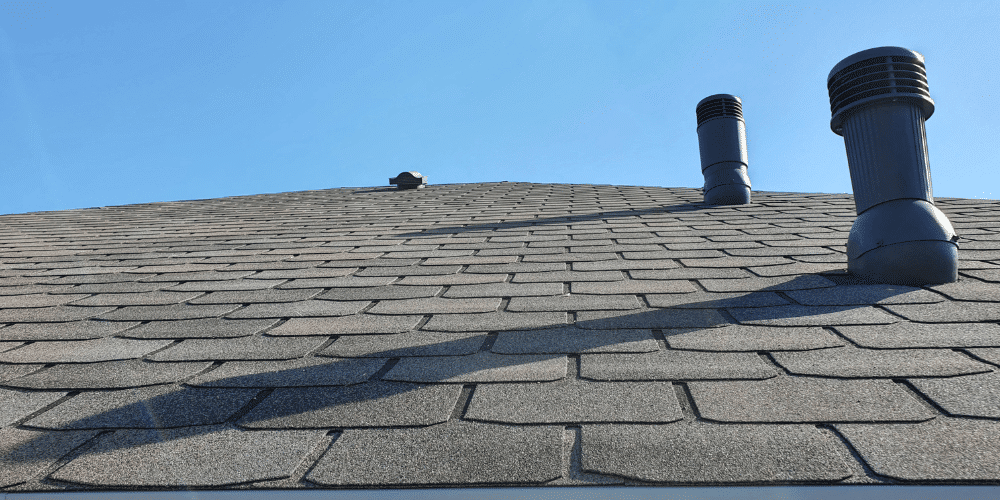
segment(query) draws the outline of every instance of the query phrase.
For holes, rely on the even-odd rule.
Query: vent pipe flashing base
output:
[[[957,235],[947,218],[933,203],[925,121],[933,113],[934,104],[929,95],[923,56],[913,51],[898,47],[880,47],[859,52],[838,63],[829,74],[828,81],[832,115],[831,129],[844,137],[858,217],[852,227],[847,243],[848,271],[870,282],[908,285],[957,282]]]
[[[705,203],[716,205],[734,205],[751,203],[751,187],[748,171],[746,133],[742,110],[742,103],[739,97],[727,94],[716,94],[708,97],[699,102],[696,108],[701,166],[705,181],[703,190]]]

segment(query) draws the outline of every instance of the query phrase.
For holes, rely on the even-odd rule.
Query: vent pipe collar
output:
[[[696,107],[701,165],[705,181],[703,190],[705,203],[716,205],[734,205],[751,203],[751,187],[748,171],[747,146],[745,124],[743,117],[741,99],[735,95],[725,94],[716,94],[701,100]]]
[[[844,138],[858,217],[853,225],[847,241],[848,268],[850,272],[874,283],[909,285],[953,282],[957,280],[957,235],[947,218],[933,203],[925,121],[933,112],[934,104],[929,95],[923,56],[913,51],[897,47],[882,47],[859,52],[838,63],[831,72],[828,81],[832,117],[831,129]]]

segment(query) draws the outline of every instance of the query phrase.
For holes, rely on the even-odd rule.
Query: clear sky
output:
[[[829,129],[828,72],[842,58],[870,47],[897,45],[924,53],[936,111],[927,124],[935,196],[1000,199],[1000,2],[888,1],[883,0],[773,3],[750,1],[559,1],[197,0],[58,1],[0,0],[0,214],[352,186],[380,186],[401,171],[417,170],[433,183],[512,181],[701,187],[695,104],[710,94],[731,93],[743,98],[752,184],[756,190],[843,193],[852,192],[843,141]]]

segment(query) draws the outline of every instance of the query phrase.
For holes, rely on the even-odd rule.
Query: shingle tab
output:
[[[766,379],[776,376],[777,372],[753,353],[717,353],[671,350],[663,350],[655,352],[638,354],[585,354],[581,356],[580,369],[580,377],[593,380],[631,381],[642,380],[701,380]]]
[[[875,350],[846,347],[800,352],[776,352],[771,354],[776,362],[793,374],[816,376],[846,378],[892,378],[915,377],[942,377],[980,373],[991,371],[991,366],[976,361],[962,354],[947,350],[910,349],[892,350]]]
[[[926,379],[916,378],[909,380],[918,390],[927,396],[951,415],[991,418],[1000,419],[1000,372],[995,371],[990,373],[938,379]]]
[[[466,356],[428,357],[408,357],[402,359],[381,378],[385,380],[426,383],[519,382],[559,380],[567,375],[567,357],[558,355],[507,355],[488,352],[481,352]]]
[[[323,485],[336,486],[383,486],[478,484],[541,484],[562,476],[562,428],[552,426],[530,427],[513,427],[468,423],[446,423],[422,429],[349,430],[339,437],[307,476],[307,480]],[[453,460],[458,455],[462,460]]]
[[[860,424],[836,425],[837,430],[847,438],[865,461],[878,474],[895,479],[919,481],[946,481],[977,480],[994,481],[1000,474],[1000,422],[992,421],[939,418],[930,422],[915,424],[870,425]]]
[[[251,304],[243,308],[227,314],[228,318],[286,318],[309,317],[342,316],[349,316],[357,313],[369,305],[371,301],[342,301],[309,300],[305,301],[287,303]],[[217,307],[215,306],[202,306],[206,307]]]
[[[644,382],[616,383],[577,381],[566,381],[535,384],[480,384],[474,391],[464,418],[471,420],[517,424],[534,424],[616,422],[666,423],[677,421],[683,418],[672,384],[663,382]]]
[[[84,392],[29,420],[26,425],[38,428],[61,429],[101,429],[140,428],[155,429],[199,425],[221,424],[258,394],[256,390],[238,389],[207,389],[187,388],[168,385],[124,390]]]
[[[881,349],[920,348],[996,347],[1000,347],[1000,326],[992,323],[963,324],[959,323],[944,323],[928,324],[905,322],[890,325],[876,326],[835,326],[836,331],[862,347]]]
[[[53,473],[52,477],[61,481],[107,487],[166,486],[182,484],[188,487],[216,487],[288,477],[323,434],[318,431],[243,431],[222,426],[173,429],[138,430],[121,430],[99,438],[94,447]]]
[[[39,341],[62,340],[87,340],[101,338],[118,334],[141,323],[135,322],[116,322],[88,321],[84,320],[61,323],[27,323],[11,325],[5,328],[0,328],[0,341]]]
[[[26,376],[8,381],[5,385],[15,387],[33,389],[118,389],[172,383],[194,375],[210,367],[211,362],[165,363],[152,363],[139,360],[126,360],[87,364],[61,364],[38,371]]]
[[[586,329],[654,329],[696,327],[716,327],[728,325],[730,321],[714,309],[640,309],[628,311],[582,311],[576,314],[578,327]]]
[[[785,306],[749,308],[733,308],[727,309],[736,320],[743,324],[782,326],[827,326],[850,325],[882,325],[896,323],[899,319],[873,307],[859,306],[811,306],[787,305]]]
[[[705,382],[690,382],[688,386],[702,418],[719,422],[753,423],[855,422],[919,422],[934,418],[934,414],[898,385],[888,380],[850,380],[789,377],[778,377],[761,382],[735,381]]]
[[[24,418],[32,413],[41,409],[65,396],[67,393],[57,392],[25,392],[0,388],[0,427],[8,426],[15,422]]]
[[[675,329],[664,331],[667,344],[674,349],[706,351],[793,351],[819,349],[842,346],[846,343],[834,335],[819,327],[775,327],[763,326],[732,325],[719,328]]]
[[[651,330],[633,329],[607,330],[587,330],[570,326],[558,328],[522,331],[500,332],[491,350],[503,354],[539,354],[621,352],[651,352],[659,349]]]
[[[93,340],[37,342],[8,352],[0,353],[0,362],[11,363],[88,363],[139,358],[147,354],[170,344],[170,340],[138,340],[111,338],[102,338]]]
[[[259,360],[282,360],[299,358],[318,348],[326,342],[326,337],[281,338],[277,337],[249,336],[248,337],[209,339],[188,339],[152,355],[147,358],[152,361],[198,361]]]
[[[257,387],[262,388],[316,386],[335,386],[361,383],[376,373],[385,363],[385,359],[372,358],[366,359],[336,359],[311,357],[284,361],[231,361],[224,363],[216,369],[187,381],[189,385],[201,387],[229,387],[238,388]]]
[[[845,462],[836,439],[827,432],[805,425],[747,425],[672,424],[668,425],[583,425],[583,468],[591,472],[616,475],[643,481],[683,484],[714,484],[777,483],[816,481],[838,481],[851,476],[851,469]]]
[[[6,487],[25,482],[40,474],[72,450],[94,437],[99,431],[55,432],[44,432],[14,428],[0,428],[0,487]]]
[[[277,389],[237,423],[243,428],[282,428],[286,429],[363,427],[424,426],[444,422],[448,420],[461,392],[461,385],[427,385],[396,382],[376,381],[344,387],[310,387]]]

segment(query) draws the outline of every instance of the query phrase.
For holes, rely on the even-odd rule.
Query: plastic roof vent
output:
[[[749,204],[751,186],[747,171],[748,167],[745,125],[742,110],[742,102],[738,96],[726,94],[716,94],[708,97],[699,102],[696,108],[701,164],[705,182],[703,190],[705,203],[719,205]]]
[[[427,177],[422,175],[419,172],[413,171],[403,172],[393,178],[389,178],[389,185],[396,185],[398,189],[423,189],[427,183]]]
[[[872,282],[896,284],[920,284],[953,282],[957,280],[957,235],[947,218],[934,204],[926,136],[925,121],[933,113],[934,104],[929,95],[923,56],[913,51],[898,47],[880,47],[859,52],[838,63],[829,74],[828,83],[832,114],[831,129],[844,137],[857,213],[847,243],[848,271]]]

